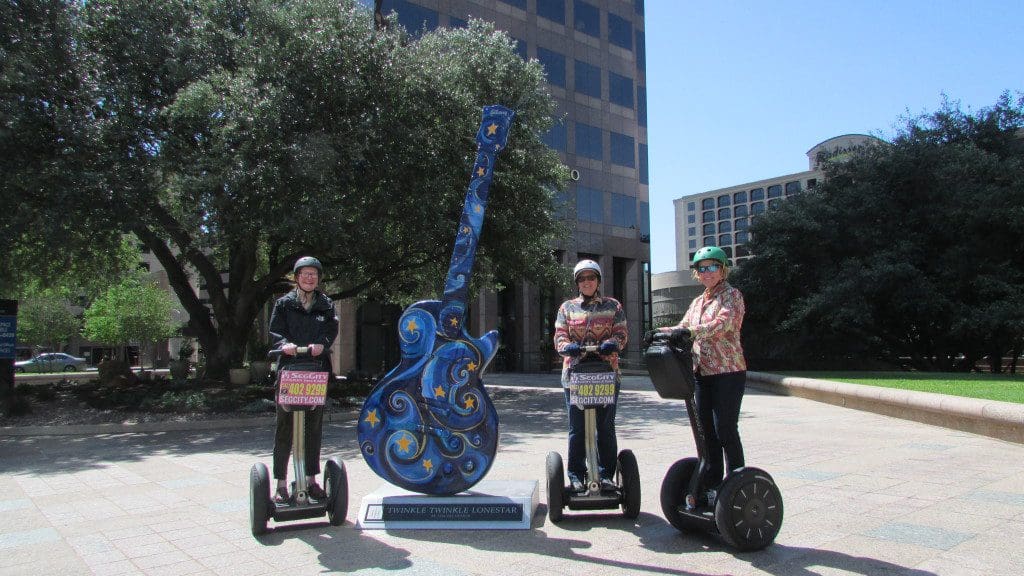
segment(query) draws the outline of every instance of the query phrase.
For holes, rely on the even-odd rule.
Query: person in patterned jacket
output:
[[[573,491],[579,493],[585,490],[584,482],[586,478],[585,423],[583,410],[569,404],[569,377],[572,369],[584,354],[584,347],[597,345],[601,358],[609,363],[617,374],[619,373],[619,351],[625,348],[628,338],[627,325],[623,308],[617,300],[601,295],[601,268],[594,260],[582,260],[574,267],[574,279],[579,292],[578,297],[565,301],[559,308],[555,324],[554,349],[563,357],[562,382],[568,416],[568,449],[567,472]],[[596,407],[598,469],[602,490],[613,490],[617,456],[617,442],[615,428],[616,405]],[[616,377],[616,399],[620,388],[620,378]]]
[[[696,381],[695,396],[698,414],[706,436],[708,469],[705,481],[707,489],[716,490],[726,472],[745,466],[744,453],[738,429],[738,419],[745,388],[746,368],[740,337],[745,308],[744,299],[740,291],[728,283],[728,258],[721,248],[707,245],[695,253],[691,265],[693,277],[705,287],[703,293],[694,299],[679,324],[675,327],[658,329],[677,337],[688,333],[693,342],[693,367]]]

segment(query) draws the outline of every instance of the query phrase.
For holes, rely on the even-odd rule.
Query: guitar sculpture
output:
[[[514,112],[501,106],[486,106],[476,139],[479,146],[451,259],[442,300],[424,300],[407,307],[398,323],[401,360],[373,389],[362,406],[357,429],[359,445],[365,460],[378,475],[401,488],[430,495],[451,495],[465,490],[477,483],[490,469],[497,447],[499,418],[479,378],[497,351],[498,333],[493,329],[477,339],[467,334],[464,324],[469,281],[483,221],[496,156],[505,146]]]

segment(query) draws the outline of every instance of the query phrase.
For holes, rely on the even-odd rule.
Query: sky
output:
[[[674,198],[809,169],[806,152],[820,141],[852,132],[890,138],[903,118],[938,111],[944,94],[967,112],[992,106],[1005,90],[1015,96],[1024,91],[1024,2],[1017,0],[856,0],[843,2],[836,0],[645,0],[652,271],[658,273],[675,270]]]

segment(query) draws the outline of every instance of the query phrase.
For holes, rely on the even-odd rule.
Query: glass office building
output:
[[[573,175],[567,191],[565,218],[569,220],[572,236],[553,249],[565,265],[571,268],[579,258],[591,258],[599,262],[604,272],[602,292],[623,302],[632,338],[623,359],[626,367],[640,359],[639,337],[650,325],[650,272],[644,8],[642,0],[385,0],[381,7],[384,14],[396,13],[398,22],[409,31],[464,26],[472,17],[488,20],[517,40],[521,57],[540,61],[547,74],[550,90],[565,120],[546,135],[545,142],[558,151]],[[482,293],[473,301],[471,333],[500,329],[502,346],[492,370],[529,371],[554,367],[557,360],[545,346],[551,342],[554,319],[559,304],[566,296],[521,281],[497,293]],[[378,304],[341,303],[342,334],[357,334],[356,340],[339,350],[340,369],[375,373],[394,365],[394,321],[402,310]],[[371,9],[374,0],[362,0]]]

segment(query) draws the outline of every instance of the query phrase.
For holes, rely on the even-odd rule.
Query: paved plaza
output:
[[[619,447],[633,450],[639,462],[643,493],[640,517],[630,521],[617,512],[583,513],[569,511],[558,525],[546,520],[544,464],[548,451],[565,452],[565,418],[557,374],[500,374],[487,376],[487,384],[500,416],[500,446],[487,480],[537,480],[541,503],[530,530],[357,530],[353,524],[361,498],[385,483],[364,464],[356,445],[355,410],[337,411],[325,422],[323,455],[340,455],[347,464],[350,493],[349,515],[343,527],[330,526],[325,519],[273,526],[271,533],[258,539],[250,535],[248,515],[249,469],[254,462],[271,463],[272,419],[260,419],[185,430],[132,429],[64,435],[0,435],[0,574],[37,575],[81,574],[232,575],[352,573],[360,574],[533,575],[679,574],[684,575],[1024,575],[1024,445],[749,388],[739,421],[748,464],[768,470],[779,484],[785,503],[785,520],[775,544],[760,552],[736,553],[713,537],[680,534],[663,519],[658,495],[662,478],[673,461],[693,454],[693,441],[681,402],[660,400],[645,377],[626,377],[618,415]]]

